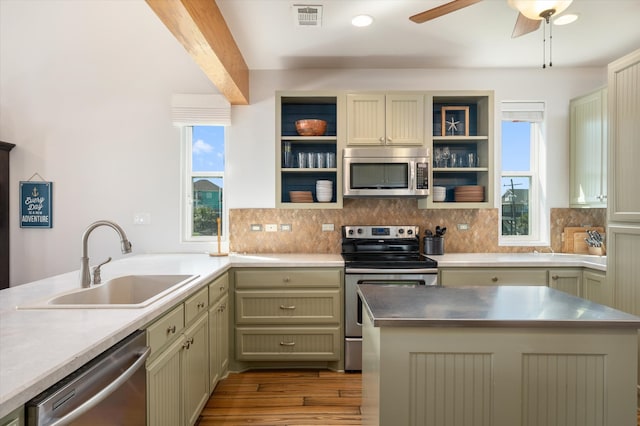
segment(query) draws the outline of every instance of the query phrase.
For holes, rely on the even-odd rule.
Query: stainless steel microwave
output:
[[[423,198],[429,196],[429,150],[424,148],[386,148],[345,148],[343,152],[343,167],[344,197],[404,197]]]

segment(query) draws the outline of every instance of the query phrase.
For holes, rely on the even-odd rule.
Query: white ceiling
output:
[[[518,12],[508,6],[507,0],[486,0],[423,24],[412,23],[408,18],[412,15],[447,2],[443,0],[216,0],[250,69],[343,68],[454,68],[541,67],[543,62],[543,38],[542,27],[534,32],[512,40],[511,35]],[[640,0],[575,0],[565,12],[579,14],[579,20],[566,26],[553,26],[552,58],[554,67],[600,67],[640,47]],[[324,5],[322,28],[303,28],[295,26],[292,8],[294,4]],[[374,24],[365,28],[355,28],[349,23],[356,14],[368,14],[374,17]]]

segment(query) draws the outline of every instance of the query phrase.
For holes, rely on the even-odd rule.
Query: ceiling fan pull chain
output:
[[[552,24],[551,19],[550,17],[548,21],[549,29],[549,67],[552,67],[552,37],[553,39],[552,32]]]
[[[545,55],[546,51],[546,25],[547,24],[543,23],[543,63],[542,68],[545,69],[546,67],[546,59]]]

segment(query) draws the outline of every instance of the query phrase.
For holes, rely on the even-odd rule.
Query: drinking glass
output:
[[[443,167],[449,167],[449,160],[451,153],[450,154],[450,149],[448,146],[444,146],[442,149],[442,153]]]
[[[307,166],[307,154],[302,152],[298,152],[297,156],[298,160],[298,168],[306,168]]]
[[[439,147],[438,147],[434,149],[434,162],[435,162],[434,166],[437,168],[441,167],[442,159],[442,149]]]
[[[316,157],[315,153],[311,152],[309,153],[307,153],[307,167],[310,168],[316,168]]]

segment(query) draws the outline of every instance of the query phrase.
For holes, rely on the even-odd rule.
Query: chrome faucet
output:
[[[91,277],[89,265],[88,248],[88,239],[91,232],[98,227],[103,226],[108,226],[115,230],[119,235],[121,239],[121,250],[123,254],[130,253],[132,246],[124,231],[120,226],[113,222],[105,220],[101,220],[93,223],[84,231],[82,238],[82,251],[80,275],[81,279],[81,287],[86,288],[91,285]],[[98,284],[100,280],[96,283],[94,278],[94,283]],[[99,276],[99,272],[96,274]],[[97,270],[99,271],[99,266]]]

